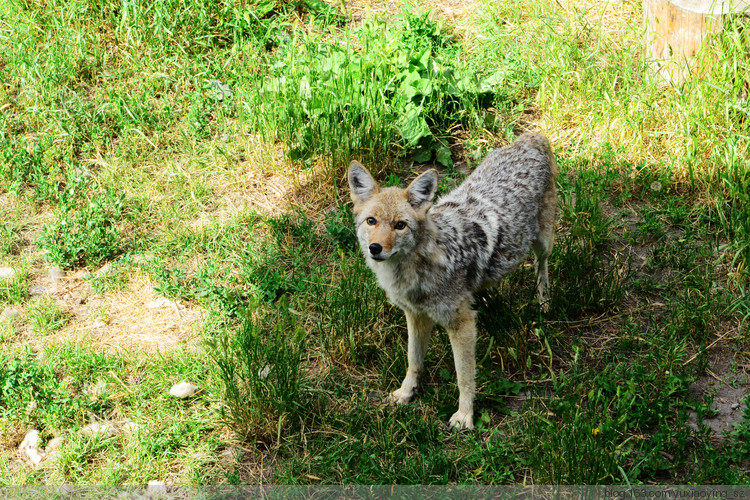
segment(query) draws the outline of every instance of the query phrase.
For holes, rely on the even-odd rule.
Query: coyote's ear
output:
[[[416,209],[428,202],[431,202],[434,197],[437,188],[438,178],[437,173],[433,168],[423,173],[411,182],[411,183],[406,190],[409,203]]]
[[[363,165],[356,161],[352,161],[348,171],[348,179],[352,201],[356,203],[360,203],[366,201],[379,191],[379,185]]]

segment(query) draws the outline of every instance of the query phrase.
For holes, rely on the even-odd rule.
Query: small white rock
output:
[[[175,303],[166,298],[162,297],[152,301],[145,304],[145,307],[151,309],[170,307]]]
[[[60,268],[55,266],[48,269],[48,281],[54,284],[58,283],[61,279],[65,277],[65,272]]]
[[[92,423],[88,424],[81,429],[81,433],[87,436],[96,437],[96,436],[107,437],[111,437],[115,435],[116,431],[115,427],[109,424],[101,424],[97,422]]]
[[[59,452],[60,447],[64,441],[64,437],[60,436],[49,441],[45,449],[45,453],[48,455]]]
[[[27,432],[27,434],[18,449],[27,456],[32,465],[36,466],[41,462],[45,455],[45,452],[38,449],[39,439],[39,430],[31,430]]]
[[[258,371],[258,376],[261,380],[265,380],[268,376],[271,370],[272,369],[270,365],[266,365]]]
[[[34,447],[38,447],[39,437],[39,431],[34,429],[28,431],[23,441],[19,446],[19,451],[23,451],[27,448]]]
[[[231,463],[237,460],[242,458],[243,453],[240,447],[232,447],[230,446],[220,453],[221,460],[226,463]]]
[[[103,266],[95,273],[97,277],[100,277],[108,273],[112,270],[112,267],[110,263],[108,263]]]
[[[107,384],[104,379],[100,378],[96,382],[95,384],[87,384],[84,388],[84,393],[88,396],[90,400],[94,400],[103,399],[107,391]]]
[[[200,388],[187,382],[181,382],[181,383],[173,385],[169,392],[173,396],[179,398],[186,398],[195,394]]]
[[[127,421],[129,422],[127,422],[121,426],[121,429],[125,435],[130,436],[139,432],[140,428],[140,424],[133,422]]]
[[[64,437],[59,436],[49,441],[44,451],[46,461],[54,461],[61,453],[61,446],[64,441]]]
[[[29,287],[29,294],[32,296],[39,296],[48,294],[48,289],[41,285],[33,285]]]
[[[11,307],[6,307],[0,314],[0,320],[5,320],[10,319],[8,320],[13,321],[15,320],[20,316],[20,312],[17,310]]]
[[[11,278],[16,275],[16,271],[14,269],[10,268],[0,268],[0,279],[4,279]]]
[[[37,448],[29,448],[24,451],[28,457],[30,462],[35,466],[39,465],[39,463],[43,460],[46,455],[45,453]]]
[[[200,319],[200,314],[194,313],[187,313],[189,314],[185,314],[182,318],[186,323],[191,323],[196,321]]]

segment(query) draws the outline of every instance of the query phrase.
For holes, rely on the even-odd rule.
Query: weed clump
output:
[[[69,426],[75,425],[85,420],[87,414],[100,414],[105,408],[102,402],[92,401],[73,394],[64,382],[59,381],[52,368],[40,363],[27,353],[21,356],[11,357],[4,354],[0,355],[0,420],[3,425],[10,423],[28,426],[35,426],[50,432],[60,431]],[[7,430],[0,427],[0,434]]]
[[[223,389],[223,414],[225,419],[236,432],[247,439],[269,443],[276,437],[299,425],[306,412],[306,398],[304,393],[305,377],[302,363],[306,345],[305,333],[291,314],[282,307],[264,314],[256,314],[250,309],[245,311],[236,332],[221,327],[213,342],[219,374]]]
[[[57,221],[45,225],[40,242],[42,247],[47,250],[47,259],[64,268],[72,268],[82,265],[96,266],[122,252],[123,245],[118,224],[123,214],[124,195],[117,195],[113,193],[100,191],[88,194],[74,188],[67,192],[56,209]]]
[[[254,128],[272,140],[280,139],[287,144],[292,159],[308,164],[323,156],[328,164],[338,167],[357,155],[370,164],[379,165],[396,156],[411,156],[417,162],[435,161],[445,166],[454,164],[450,148],[454,128],[481,129],[486,108],[491,106],[497,89],[497,75],[477,74],[461,61],[461,47],[436,23],[430,20],[427,13],[417,13],[406,9],[400,17],[400,24],[386,28],[382,21],[365,23],[362,28],[346,33],[345,44],[335,44],[310,36],[290,41],[279,48],[269,67],[270,78],[253,89],[246,108]]]

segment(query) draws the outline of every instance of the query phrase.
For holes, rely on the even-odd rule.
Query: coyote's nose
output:
[[[370,244],[369,249],[370,253],[375,256],[380,254],[381,253],[383,249],[381,245],[376,243],[372,243],[374,244]]]

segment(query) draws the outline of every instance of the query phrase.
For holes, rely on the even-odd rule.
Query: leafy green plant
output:
[[[326,213],[325,226],[329,237],[333,240],[337,247],[347,252],[356,251],[358,244],[357,237],[353,227],[353,215],[349,204]]]
[[[94,292],[101,294],[108,291],[117,290],[123,290],[126,288],[128,281],[127,267],[122,260],[115,260],[112,264],[107,266],[96,273],[90,275],[86,278],[86,282],[90,285]]]
[[[73,268],[83,264],[95,266],[123,251],[118,224],[123,213],[124,194],[117,195],[109,191],[97,191],[88,195],[87,185],[83,182],[83,186],[69,186],[56,211],[56,221],[45,225],[40,240],[40,245],[48,251],[46,258],[64,268]]]
[[[28,270],[21,268],[13,276],[0,279],[0,304],[6,303],[19,303],[25,300],[29,295],[29,274]]]
[[[406,9],[397,27],[368,22],[362,29],[347,35],[349,39],[344,46],[323,42],[311,37],[285,45],[271,66],[273,77],[257,88],[248,109],[257,129],[264,134],[272,133],[289,143],[291,158],[308,162],[320,156],[329,155],[331,165],[342,165],[355,155],[365,155],[364,160],[374,164],[383,163],[395,142],[405,154],[414,154],[414,161],[423,162],[433,159],[444,165],[453,165],[449,146],[450,130],[457,122],[466,127],[477,127],[483,93],[493,94],[493,85],[482,85],[477,75],[459,64],[459,46],[425,13],[417,13]]]
[[[255,229],[268,233],[253,244],[243,243],[232,258],[232,262],[236,265],[238,275],[226,276],[222,279],[216,280],[218,276],[225,273],[223,269],[207,267],[208,274],[196,274],[196,278],[200,278],[196,288],[205,290],[210,296],[214,294],[217,299],[226,298],[226,303],[222,309],[236,312],[243,308],[242,301],[257,300],[270,304],[285,298],[290,299],[298,294],[304,294],[307,288],[306,282],[315,269],[314,261],[317,257],[320,242],[310,219],[300,213],[287,213],[280,217],[261,221],[254,221]],[[212,281],[225,283],[218,287],[211,284]]]
[[[41,201],[53,202],[57,201],[59,191],[62,186],[64,178],[63,168],[60,163],[66,163],[52,158],[48,158],[48,152],[52,149],[50,139],[45,139],[35,144],[30,151],[21,145],[7,139],[0,141],[0,149],[2,153],[2,158],[0,162],[0,176],[7,191],[19,194],[23,192],[22,189],[30,189],[34,199]]]
[[[196,92],[191,95],[190,102],[190,110],[187,116],[188,123],[193,133],[197,139],[206,139],[210,134],[210,121],[211,115],[214,110],[213,102],[203,96],[201,92]]]
[[[53,369],[36,361],[28,353],[21,356],[9,357],[3,353],[0,357],[0,417],[23,424],[40,425],[49,432],[59,431],[66,426],[73,425],[84,420],[88,412],[99,413],[103,410],[102,404],[74,396],[68,390],[65,384],[57,379]]]

